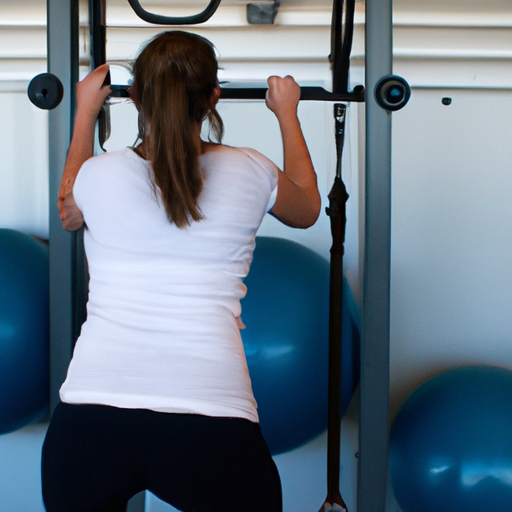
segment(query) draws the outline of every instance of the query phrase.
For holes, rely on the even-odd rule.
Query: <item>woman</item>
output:
[[[284,172],[257,151],[201,141],[201,124],[206,118],[220,140],[223,124],[215,108],[220,95],[214,49],[206,39],[178,30],[157,35],[140,53],[134,65],[134,79],[131,94],[139,113],[139,146],[92,157],[94,124],[110,88],[102,85],[109,67],[100,66],[78,85],[75,127],[59,195],[59,207],[64,229],[75,230],[85,225],[84,238],[90,276],[88,311],[61,393],[62,402],[53,414],[42,451],[43,500],[48,512],[123,512],[130,497],[145,488],[180,510],[199,512],[277,512],[282,509],[279,476],[262,436],[241,340],[240,299],[246,294],[242,279],[247,276],[258,227],[267,211],[289,226],[308,228],[319,216],[320,202],[315,173],[296,113],[301,90],[292,78],[270,77],[266,103],[278,119],[284,144]]]

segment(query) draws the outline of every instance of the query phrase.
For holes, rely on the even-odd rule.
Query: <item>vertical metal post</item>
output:
[[[50,403],[52,411],[59,402],[59,389],[66,376],[74,345],[85,317],[85,305],[87,298],[87,276],[83,245],[82,233],[69,233],[63,230],[57,208],[57,197],[68,148],[71,139],[75,108],[75,86],[79,76],[79,9],[78,0],[47,0],[47,22],[48,72],[52,73],[60,79],[64,87],[64,98],[60,105],[49,112],[50,134],[49,146],[50,192],[50,348]],[[131,500],[127,508],[127,512],[143,512],[145,508],[145,493],[140,493]],[[102,18],[105,2],[102,0],[91,7],[91,16],[99,16],[104,39],[104,22]],[[94,46],[93,62],[105,62],[104,45]]]
[[[366,160],[365,197],[365,246],[364,267],[361,366],[360,448],[359,453],[358,512],[385,512],[388,460],[389,398],[389,323],[390,301],[390,247],[391,225],[391,115],[376,104],[373,93],[377,80],[392,73],[392,0],[366,0]]]
[[[64,87],[64,98],[58,107],[49,111],[49,127],[50,217],[49,221],[50,291],[50,400],[52,411],[59,401],[58,391],[65,377],[74,344],[79,327],[76,313],[75,284],[77,235],[66,232],[62,229],[57,208],[57,195],[70,139],[74,113],[74,87],[78,77],[79,62],[78,57],[78,37],[79,23],[78,0],[47,0],[47,22],[48,72],[52,73],[60,79]]]

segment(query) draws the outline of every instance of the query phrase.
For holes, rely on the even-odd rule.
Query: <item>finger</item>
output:
[[[269,87],[273,87],[278,83],[281,78],[275,75],[273,75],[269,77],[268,76],[267,83]]]
[[[110,69],[107,63],[102,65],[96,69],[100,69],[99,77],[103,78],[102,79],[100,90],[105,90],[109,92],[110,93],[111,92],[111,88]]]
[[[110,69],[109,65],[105,63],[99,66],[92,71],[93,74],[97,74],[104,77],[107,75],[110,70]]]
[[[98,84],[98,89],[101,90],[105,88],[110,91],[110,84],[106,80],[110,71],[109,64],[104,64],[99,66],[89,73],[80,83]]]

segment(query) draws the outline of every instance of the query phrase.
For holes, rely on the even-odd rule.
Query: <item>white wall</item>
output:
[[[412,99],[405,109],[393,114],[392,265],[391,397],[393,415],[409,392],[431,375],[449,367],[468,363],[499,364],[512,367],[508,343],[512,336],[512,324],[506,312],[510,302],[510,271],[506,265],[512,248],[508,235],[512,214],[508,196],[511,163],[509,109],[512,91],[512,10],[506,1],[490,0],[481,11],[479,4],[469,4],[454,0],[429,2],[397,0],[398,10],[395,14],[394,71],[407,78],[413,87]],[[440,101],[444,96],[452,98],[451,106],[444,106]]]
[[[3,127],[0,142],[0,154],[2,154],[2,169],[0,173],[0,227],[6,227],[48,239],[48,118],[47,113],[36,108],[27,99],[26,90],[4,92],[0,91],[0,120]]]
[[[475,363],[503,365],[512,368],[512,317],[509,312],[512,305],[512,209],[510,199],[512,187],[512,146],[510,142],[512,107],[512,91],[504,90],[415,89],[410,104],[393,118],[393,156],[392,311],[392,393],[394,410],[417,384],[441,370],[458,365]],[[450,107],[441,103],[442,97],[453,98]]]
[[[1,2],[0,7],[0,118],[1,126],[0,149],[2,156],[2,164],[0,172],[0,228],[10,228],[46,238],[48,234],[48,139],[47,114],[32,106],[27,97],[26,90],[29,80],[37,74],[46,71],[46,49],[45,4],[44,0],[27,0],[22,3],[12,2]]]

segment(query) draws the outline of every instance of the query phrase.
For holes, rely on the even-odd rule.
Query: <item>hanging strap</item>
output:
[[[327,213],[330,218],[332,241],[330,258],[329,342],[328,421],[327,474],[327,497],[319,512],[349,512],[341,495],[339,487],[341,441],[341,361],[343,261],[346,218],[346,203],[348,196],[342,177],[342,158],[344,142],[346,113],[346,104],[334,104],[336,150],[337,154],[336,173],[334,183],[328,196],[329,202]],[[348,80],[353,31],[353,21],[355,9],[355,0],[346,0],[345,18],[343,21],[343,12],[344,0],[334,0],[331,33],[331,51],[330,58],[333,75],[333,94],[348,91]]]
[[[342,303],[343,261],[346,218],[346,202],[349,197],[341,177],[341,165],[345,128],[346,104],[335,104],[334,109],[337,156],[336,176],[331,190],[328,196],[329,206],[326,210],[330,218],[332,238],[332,246],[330,252],[330,289],[329,312],[329,368],[328,391],[328,414],[327,497],[319,512],[339,512],[348,510],[339,490],[341,436],[341,369]]]

